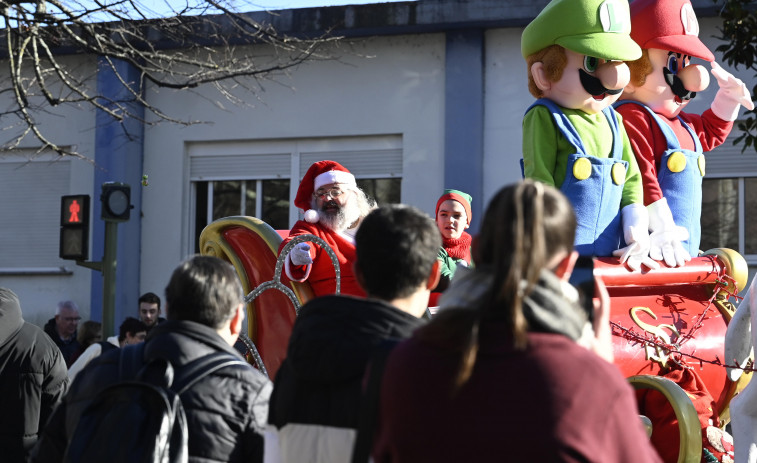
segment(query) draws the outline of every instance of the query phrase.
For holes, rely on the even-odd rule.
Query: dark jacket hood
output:
[[[320,297],[312,300],[302,307],[298,316],[291,335],[287,355],[287,361],[297,379],[321,382],[335,382],[354,377],[362,377],[366,366],[376,346],[384,339],[406,339],[423,321],[382,301],[374,299],[364,299],[347,296],[336,295]]]

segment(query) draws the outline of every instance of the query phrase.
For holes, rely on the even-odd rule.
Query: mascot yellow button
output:
[[[706,165],[705,158],[705,157],[702,153],[698,158],[698,165],[701,176],[705,176],[705,163]]]
[[[611,172],[613,182],[617,185],[621,185],[624,184],[626,175],[626,169],[622,163],[614,163]]]
[[[667,163],[668,169],[672,172],[677,173],[683,171],[686,165],[686,158],[684,154],[680,152],[673,152],[669,157]]]
[[[592,168],[591,162],[585,158],[578,158],[573,165],[573,174],[575,178],[579,180],[583,180],[587,179],[591,176]]]

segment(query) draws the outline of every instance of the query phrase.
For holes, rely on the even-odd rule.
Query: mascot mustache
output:
[[[611,90],[604,87],[601,82],[600,79],[589,74],[582,69],[579,69],[580,81],[585,91],[595,97],[598,97],[605,94],[610,95],[615,95],[621,93],[623,89],[619,89]]]
[[[664,78],[666,82],[669,86],[674,94],[683,101],[686,101],[692,99],[696,96],[696,92],[692,92],[687,90],[684,86],[683,82],[677,75],[673,73],[666,67],[663,70]]]

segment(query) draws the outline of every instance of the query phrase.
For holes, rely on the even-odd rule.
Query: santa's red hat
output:
[[[703,59],[709,62],[714,61],[714,55],[702,42],[699,38],[699,25],[690,0],[635,0],[630,4],[631,24],[631,38],[643,49],[655,48],[683,54]]]
[[[319,219],[318,212],[310,208],[314,192],[321,186],[334,183],[347,185],[352,187],[356,186],[355,177],[344,166],[334,161],[328,160],[324,160],[313,163],[305,174],[299,186],[294,202],[295,206],[305,211],[305,220],[311,223],[316,223]]]

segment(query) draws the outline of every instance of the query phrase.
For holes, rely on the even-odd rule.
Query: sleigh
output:
[[[233,264],[241,281],[246,297],[247,333],[239,339],[245,344],[249,359],[258,369],[273,379],[285,356],[290,334],[299,307],[314,296],[309,284],[290,281],[282,271],[283,263],[278,261],[278,249],[287,231],[278,232],[260,219],[246,216],[235,216],[218,219],[205,227],[200,236],[200,252],[204,255],[216,256]]]
[[[219,219],[206,226],[201,233],[199,242],[201,254],[218,257],[229,262],[235,267],[246,295],[247,333],[240,336],[248,360],[262,372],[273,379],[285,357],[293,324],[300,307],[314,296],[309,283],[291,281],[283,271],[284,258],[292,247],[301,242],[313,242],[322,247],[331,259],[336,274],[335,293],[340,293],[340,270],[336,253],[320,238],[313,235],[299,235],[288,242],[282,250],[281,258],[277,257],[280,243],[288,236],[288,230],[275,230],[262,220],[247,216],[233,216]]]
[[[723,427],[730,421],[729,406],[731,399],[746,386],[752,374],[744,374],[735,382],[729,379],[725,366],[734,364],[724,355],[724,343],[727,326],[734,314],[736,296],[746,283],[748,270],[745,260],[733,250],[715,249],[693,259],[683,267],[667,268],[663,263],[659,269],[646,272],[628,270],[614,258],[596,258],[595,274],[601,277],[608,289],[611,301],[611,323],[615,363],[636,389],[651,389],[661,392],[673,408],[678,423],[680,442],[678,454],[678,462],[698,462],[702,460],[702,433],[699,419],[688,394],[674,382],[663,377],[669,370],[691,369],[697,374],[716,403],[713,411],[718,418],[715,423]]]

